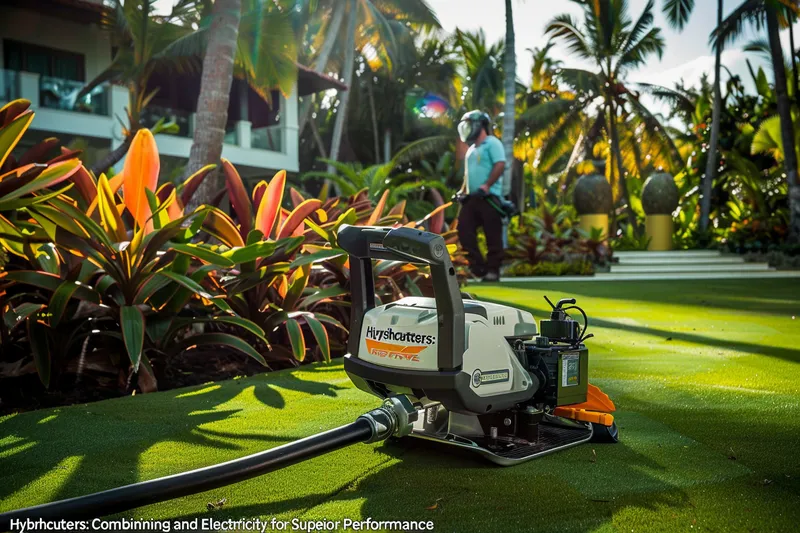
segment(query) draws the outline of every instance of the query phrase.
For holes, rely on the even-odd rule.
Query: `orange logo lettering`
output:
[[[419,362],[418,354],[428,346],[418,346],[420,345],[405,346],[381,342],[370,339],[365,339],[368,353],[380,357],[405,360],[413,362]]]

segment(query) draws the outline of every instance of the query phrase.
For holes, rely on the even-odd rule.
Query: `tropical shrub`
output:
[[[509,227],[509,247],[507,254],[512,261],[507,271],[508,275],[564,275],[557,272],[582,275],[594,273],[594,266],[606,266],[612,259],[612,252],[600,230],[594,230],[588,234],[578,228],[576,215],[571,207],[560,205],[550,205],[543,203],[539,208],[527,211],[520,216],[518,222]],[[573,266],[551,267],[535,267],[540,264],[560,264],[562,263]]]
[[[33,288],[48,295],[38,311],[25,308],[30,346],[42,383],[48,387],[52,360],[70,352],[74,343],[95,336],[114,340],[128,357],[108,362],[122,371],[138,375],[142,388],[155,388],[155,378],[149,355],[165,355],[186,348],[171,335],[191,325],[178,317],[193,296],[199,297],[205,305],[216,306],[224,315],[216,319],[234,324],[263,339],[263,330],[251,322],[236,316],[225,300],[209,293],[199,284],[216,263],[231,263],[236,250],[219,253],[207,247],[190,243],[201,229],[209,210],[203,207],[185,216],[174,191],[160,202],[155,192],[159,168],[158,152],[152,134],[147,130],[140,130],[134,138],[118,183],[123,193],[121,198],[103,174],[91,195],[94,199],[85,214],[78,206],[78,202],[67,197],[51,197],[30,214],[55,247],[54,255],[62,267],[59,272],[16,270],[3,273],[2,280]],[[251,346],[232,335],[221,334],[211,337],[196,336],[191,339],[191,346],[206,344],[222,345],[243,352],[264,364],[264,358]],[[80,320],[92,317],[68,328],[60,328],[62,321]],[[18,308],[9,308],[6,312],[19,313]]]

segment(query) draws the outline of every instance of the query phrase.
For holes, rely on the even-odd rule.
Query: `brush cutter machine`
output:
[[[512,465],[588,441],[616,442],[618,437],[613,418],[614,405],[605,394],[588,382],[588,351],[583,341],[588,338],[586,314],[569,298],[552,305],[551,316],[537,327],[531,312],[477,300],[461,293],[445,242],[441,236],[409,228],[342,226],[338,234],[339,245],[349,254],[352,298],[351,336],[344,362],[345,371],[358,388],[384,399],[381,406],[357,418],[353,423],[226,463],[78,497],[0,514],[0,532],[10,529],[13,520],[38,519],[72,519],[98,517],[227,485],[359,442],[376,442],[392,437],[413,436],[476,453],[499,465]],[[411,297],[377,306],[373,273],[373,259],[429,265],[435,298]],[[582,315],[582,326],[567,314],[573,309]]]

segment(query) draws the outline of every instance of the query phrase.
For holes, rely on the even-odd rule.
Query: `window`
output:
[[[4,67],[9,70],[33,72],[43,76],[52,77],[81,82],[85,82],[85,59],[83,55],[56,49],[10,40],[3,40],[4,54]]]

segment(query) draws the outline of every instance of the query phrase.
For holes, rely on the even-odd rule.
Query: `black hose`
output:
[[[209,490],[244,480],[353,444],[370,440],[374,435],[374,429],[369,420],[361,417],[353,423],[245,457],[183,473],[141,482],[96,493],[12,511],[0,514],[0,531],[10,531],[11,519],[41,519],[45,520],[64,519],[83,519],[110,515],[138,507]]]

